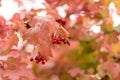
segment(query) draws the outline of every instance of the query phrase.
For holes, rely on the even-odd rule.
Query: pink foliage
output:
[[[31,71],[30,70],[24,71],[26,70],[13,70],[15,71],[9,70],[5,70],[7,71],[3,72],[3,77],[6,77],[11,80],[20,80],[20,77],[26,77],[24,78],[31,80],[29,79],[33,79],[33,76]],[[28,76],[29,76],[29,77],[28,78]]]
[[[114,62],[107,62],[103,64],[103,68],[108,71],[113,78],[117,80],[119,80],[120,78],[119,79],[120,71],[120,64],[118,64]]]
[[[75,76],[84,74],[84,70],[82,70],[78,68],[73,68],[69,70],[68,72],[72,77],[76,77]]]

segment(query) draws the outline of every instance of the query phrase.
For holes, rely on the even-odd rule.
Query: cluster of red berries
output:
[[[45,64],[45,58],[41,55],[37,55],[35,58],[31,57],[30,60],[31,62],[35,60],[35,61],[37,64],[41,62],[43,64]]]
[[[70,45],[71,44],[67,41],[69,40],[67,40],[63,37],[59,36],[54,36],[56,35],[52,34],[52,43],[55,44],[63,44],[61,43]]]

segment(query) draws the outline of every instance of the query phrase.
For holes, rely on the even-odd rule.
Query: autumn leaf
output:
[[[84,74],[84,70],[82,70],[78,68],[73,68],[69,70],[68,72],[72,77],[76,77],[75,76]]]

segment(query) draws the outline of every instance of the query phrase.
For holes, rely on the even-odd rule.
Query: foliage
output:
[[[119,17],[120,11],[120,1],[118,0],[0,0],[0,80],[120,80],[120,32],[120,15]]]

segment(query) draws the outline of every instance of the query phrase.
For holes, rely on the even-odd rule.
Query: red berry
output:
[[[36,60],[37,65],[40,61],[38,60]]]
[[[31,63],[33,60],[32,56],[30,59]]]
[[[52,42],[54,44],[56,44],[57,40],[58,39],[53,39]]]
[[[45,64],[44,60],[43,62],[42,60],[42,64]]]
[[[38,58],[38,60],[41,60],[42,59],[40,55]]]
[[[61,36],[60,41],[64,41],[66,40],[62,37]]]
[[[57,40],[56,44],[61,44],[61,41],[59,40]]]
[[[70,45],[68,41],[63,37],[60,36],[60,34],[57,38],[56,35],[52,34],[52,43],[55,44],[61,44],[61,43]]]
[[[62,42],[65,44],[68,42],[66,40]]]
[[[35,60],[38,60],[38,56],[37,57],[36,55]]]

